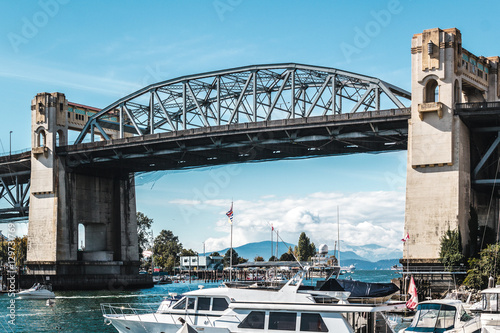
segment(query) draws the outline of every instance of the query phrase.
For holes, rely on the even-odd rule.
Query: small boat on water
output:
[[[46,299],[55,298],[55,294],[51,291],[51,286],[46,284],[35,283],[30,289],[24,290],[17,293],[16,295],[18,298],[27,299]]]
[[[354,272],[356,268],[357,267],[353,264],[349,265],[351,266],[344,266],[340,268],[340,274],[342,275],[346,274],[350,274]]]

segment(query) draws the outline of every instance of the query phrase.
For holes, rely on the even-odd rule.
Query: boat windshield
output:
[[[433,332],[440,333],[445,331],[454,327],[454,324],[456,312],[456,308],[450,305],[444,304],[420,304],[417,309],[417,311],[411,324],[405,331],[422,332]]]
[[[484,312],[500,313],[500,308],[498,303],[498,294],[496,293],[483,293],[481,297],[481,310]]]

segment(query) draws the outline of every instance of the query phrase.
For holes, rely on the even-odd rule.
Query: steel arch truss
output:
[[[9,174],[0,174],[0,198],[7,204],[8,208],[0,208],[0,221],[3,222],[19,220],[27,220],[29,211],[30,181],[30,171],[22,171]]]
[[[399,98],[410,99],[410,93],[378,79],[331,68],[294,64],[275,64],[273,65],[257,65],[182,77],[150,85],[119,100],[92,116],[82,130],[75,143],[82,143],[88,133],[93,143],[95,134],[99,133],[104,140],[110,140],[110,134],[106,134],[106,129],[114,129],[118,134],[118,138],[207,127],[240,123],[299,118],[305,118],[313,116],[375,111],[385,108],[401,109],[405,107]]]

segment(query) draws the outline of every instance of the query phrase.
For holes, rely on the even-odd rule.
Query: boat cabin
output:
[[[237,327],[243,331],[246,329],[257,330],[273,330],[290,331],[313,332],[329,332],[329,330],[324,322],[320,313],[302,313],[294,312],[272,311],[262,311],[254,310],[249,313]]]
[[[453,330],[459,330],[464,333],[480,332],[480,324],[478,318],[476,318],[467,313],[462,304],[462,302],[455,300],[435,300],[420,303],[417,308],[417,311],[412,322],[405,332],[432,332],[441,333]]]
[[[172,305],[169,301],[165,301],[161,303],[160,307],[158,308],[157,313],[163,313],[178,312],[174,310],[184,313],[197,313],[198,311],[217,312],[221,313],[227,309],[229,304],[228,300],[224,297],[198,296],[185,296]]]

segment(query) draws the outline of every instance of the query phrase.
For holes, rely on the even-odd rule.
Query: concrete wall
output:
[[[28,249],[27,260],[33,272],[42,274],[138,274],[138,246],[134,181],[133,175],[123,174],[114,170],[92,174],[82,174],[92,168],[78,172],[67,168],[64,158],[56,155],[57,136],[63,139],[59,140],[64,144],[67,137],[67,116],[65,109],[67,103],[63,94],[57,93],[43,93],[37,95],[32,102],[32,179],[30,199],[30,215],[28,237]],[[78,224],[83,224],[86,230],[85,239],[86,250],[78,252],[79,241]],[[133,268],[124,268],[116,263],[126,263]],[[106,262],[110,262],[107,268],[102,265]]]
[[[490,71],[488,81],[485,76],[480,76],[464,59],[474,58],[473,62],[489,68],[497,67],[484,58],[476,57],[462,48],[462,40],[460,31],[456,29],[431,29],[415,35],[412,40],[412,96],[411,119],[409,123],[409,131],[405,223],[405,232],[410,233],[410,239],[405,247],[403,259],[415,263],[438,263],[441,237],[449,230],[460,230],[463,245],[467,244],[469,232],[468,226],[469,208],[472,201],[471,176],[470,134],[468,128],[454,112],[455,103],[476,101],[496,95],[497,84],[496,71]],[[439,94],[434,101],[427,88],[434,79],[438,84]],[[493,83],[490,87],[487,82]]]

